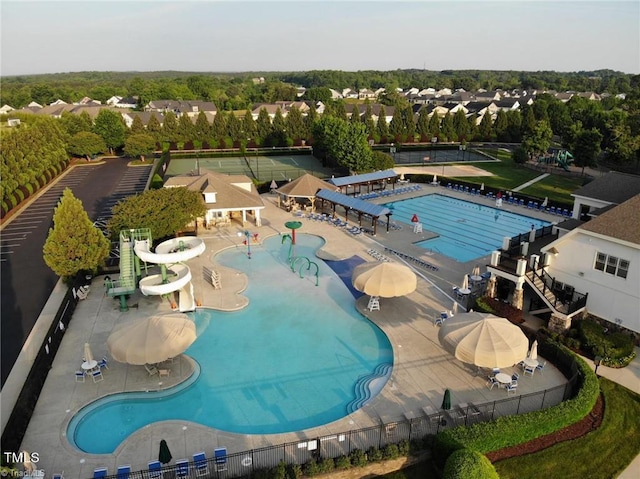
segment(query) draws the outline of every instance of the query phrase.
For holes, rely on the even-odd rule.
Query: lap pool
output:
[[[410,225],[412,216],[416,213],[424,229],[439,234],[436,238],[416,243],[418,246],[455,259],[460,262],[467,262],[490,254],[502,246],[503,237],[511,237],[530,231],[532,226],[536,229],[552,224],[542,220],[483,205],[438,194],[424,196],[388,203],[384,205],[392,210],[394,219]]]
[[[196,324],[198,338],[185,353],[197,361],[199,373],[184,384],[163,392],[115,394],[86,406],[75,415],[67,429],[67,437],[72,444],[85,452],[98,454],[111,453],[133,432],[151,423],[166,420],[187,420],[225,431],[244,434],[269,434],[296,431],[318,426],[340,419],[357,409],[382,389],[391,372],[394,350],[383,331],[356,312],[353,296],[334,271],[314,255],[324,240],[314,236],[298,234],[295,256],[305,256],[319,265],[319,284],[304,270],[302,279],[287,266],[288,244],[281,245],[281,236],[268,237],[261,246],[252,247],[251,261],[240,247],[217,254],[216,263],[243,271],[248,275],[249,285],[244,294],[250,298],[250,305],[242,311],[226,313],[204,309],[197,310],[192,316]]]

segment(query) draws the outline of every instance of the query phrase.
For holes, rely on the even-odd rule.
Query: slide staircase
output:
[[[107,291],[107,295],[113,297],[118,297],[120,300],[120,311],[127,311],[128,307],[126,301],[126,296],[132,294],[136,288],[136,278],[135,257],[133,249],[133,242],[129,231],[121,231],[119,248],[120,254],[120,259],[119,266],[120,272],[119,279],[115,280],[107,280],[106,285]]]

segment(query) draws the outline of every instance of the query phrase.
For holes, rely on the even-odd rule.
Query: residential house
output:
[[[439,97],[445,96],[447,97],[452,95],[452,90],[448,88],[445,88],[441,89],[436,92],[436,96]]]
[[[135,117],[139,117],[146,129],[148,125],[149,121],[152,116],[155,116],[161,126],[163,125],[164,117],[162,113],[154,111],[128,111],[126,112],[122,112],[122,116],[125,123],[128,128],[131,128]]]
[[[482,91],[478,90],[474,96],[476,101],[481,102],[487,102],[487,103],[495,101],[499,101],[502,99],[500,93],[496,91]]]
[[[377,98],[377,96],[375,92],[369,89],[365,88],[362,88],[358,93],[358,98],[364,100],[369,99],[373,99]]]
[[[113,96],[108,99],[107,99],[105,103],[108,105],[114,105],[119,102],[122,98],[121,96]]]
[[[497,110],[502,110],[506,112],[509,111],[514,111],[520,109],[520,104],[518,98],[508,98],[498,101],[492,102],[492,104],[496,106]]]
[[[333,100],[342,98],[342,93],[334,89],[330,89],[331,93],[331,99],[333,99]]]
[[[117,107],[118,108],[127,108],[132,109],[137,107],[138,103],[138,98],[136,97],[125,97],[127,98],[122,98],[116,102],[113,106]]]
[[[195,100],[189,101],[165,100],[156,100],[149,102],[145,108],[145,111],[155,111],[162,112],[173,111],[178,117],[185,114],[191,117],[197,117],[200,111],[212,113],[214,116],[217,112],[217,106],[212,102]]]
[[[168,188],[175,187],[186,187],[191,190],[201,192],[207,209],[205,216],[197,221],[206,227],[229,225],[234,222],[238,222],[243,228],[251,217],[255,226],[261,226],[261,212],[265,206],[258,192],[251,179],[245,175],[227,175],[203,169],[199,174],[172,177],[166,180],[164,187]]]
[[[628,174],[612,171],[601,177],[594,180],[578,189],[572,193],[574,200],[574,205],[571,217],[577,219],[585,219],[590,216],[597,215],[600,209],[620,204],[625,201],[634,196],[640,194],[640,177],[635,175]]]
[[[581,92],[577,94],[580,97],[585,98],[589,100],[596,101],[600,101],[602,97],[598,94],[594,92]]]
[[[462,110],[465,114],[465,116],[468,112],[468,109],[460,103],[452,102],[448,102],[443,105],[439,108],[446,108],[452,116],[453,115],[458,112],[456,111]]]
[[[555,97],[564,103],[568,102],[574,95],[574,93],[570,92],[560,92],[562,93],[557,93],[556,92]]]
[[[357,99],[358,97],[358,93],[355,89],[347,88],[342,91],[342,97],[346,99]]]
[[[0,114],[5,114],[15,110],[16,109],[7,104],[6,104],[1,107],[0,108]]]

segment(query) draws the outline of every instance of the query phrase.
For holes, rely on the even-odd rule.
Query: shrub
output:
[[[359,449],[354,449],[349,455],[351,463],[354,467],[362,467],[366,465],[367,463],[367,457],[365,453],[361,450]]]
[[[162,177],[160,177],[157,173],[153,175],[150,186],[151,189],[158,189],[162,188],[164,183]]]
[[[48,181],[45,176],[46,175],[41,175],[40,178],[40,184],[41,186],[45,186],[48,182]]]
[[[409,456],[411,452],[411,446],[408,440],[402,440],[398,445],[398,452],[399,456]]]
[[[320,469],[315,459],[311,459],[310,461],[306,463],[303,467],[303,475],[311,477],[316,475],[320,473]]]
[[[452,454],[447,460],[444,468],[443,475],[443,479],[499,479],[499,475],[490,461],[483,455],[475,451],[468,449],[460,449]]]
[[[34,186],[30,183],[25,186],[25,187],[27,191],[29,196],[31,196],[34,192]]]
[[[24,194],[19,188],[15,190],[14,194],[15,194],[18,201],[18,204],[25,200],[25,196]]]
[[[271,474],[270,475],[271,479],[286,479],[286,465],[284,461],[280,461],[278,465],[271,470]]]
[[[367,451],[367,457],[369,462],[378,462],[382,460],[383,459],[383,455],[381,450],[375,447],[370,447]]]
[[[286,475],[287,479],[299,479],[302,475],[302,467],[298,464],[290,464],[286,466]]]
[[[335,459],[335,465],[336,469],[348,469],[351,467],[351,463],[350,459],[346,456],[345,455],[341,455]]]
[[[7,201],[10,207],[10,210],[16,207],[18,203],[18,201],[13,193],[12,193],[7,196]]]
[[[329,457],[325,458],[323,458],[318,462],[319,472],[322,474],[326,473],[331,472],[335,469],[335,464],[333,458]]]
[[[490,306],[486,300],[488,298],[484,297],[480,297],[476,299],[476,308],[479,312],[486,313],[494,314],[495,313],[494,309]]]
[[[398,446],[395,444],[388,444],[383,448],[382,453],[384,461],[385,460],[389,460],[398,458],[400,455]]]
[[[633,338],[629,335],[621,332],[609,332],[607,328],[595,321],[590,319],[585,319],[578,322],[578,332],[582,343],[582,347],[585,352],[593,357],[600,356],[603,358],[603,364],[607,366],[616,366],[629,364],[620,360],[628,358],[633,359],[635,355]]]

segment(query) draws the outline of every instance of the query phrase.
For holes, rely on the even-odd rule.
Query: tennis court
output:
[[[209,158],[172,159],[165,174],[165,178],[197,172],[198,166],[200,170],[205,169],[220,173],[233,175],[242,174],[263,182],[274,180],[279,181],[287,179],[294,179],[306,173],[322,178],[331,176],[335,172],[330,168],[325,168],[320,161],[311,155],[292,155],[288,156],[248,156]]]
[[[411,164],[451,162],[469,162],[486,161],[490,159],[485,156],[480,154],[473,150],[468,150],[462,151],[458,149],[454,150],[436,149],[431,150],[407,151],[399,151],[392,155],[396,164]]]

